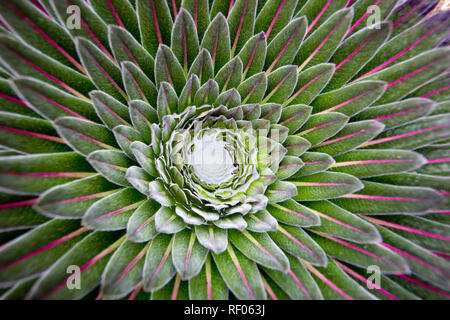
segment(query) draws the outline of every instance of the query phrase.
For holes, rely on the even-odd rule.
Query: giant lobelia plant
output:
[[[0,60],[0,282],[4,299],[267,299],[445,299],[450,297],[449,159],[450,155],[449,74],[448,11],[428,16],[438,1],[322,0],[170,0],[0,0]],[[367,285],[366,277],[379,280]]]

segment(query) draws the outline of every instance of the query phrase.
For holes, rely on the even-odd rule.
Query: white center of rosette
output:
[[[205,133],[203,135],[195,137],[192,142],[193,149],[189,155],[188,161],[198,179],[203,183],[210,184],[219,185],[228,181],[233,178],[233,174],[237,168],[235,167],[233,159],[226,147],[228,142],[217,139],[219,133],[215,132],[211,134]]]

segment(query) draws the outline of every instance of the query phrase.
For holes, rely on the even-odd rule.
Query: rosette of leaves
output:
[[[89,0],[0,0],[0,60],[0,282],[4,299],[395,299],[446,299],[450,297],[449,164],[450,146],[448,11],[429,16],[438,1],[312,0],[230,0]],[[370,288],[365,281],[374,269],[381,279]]]

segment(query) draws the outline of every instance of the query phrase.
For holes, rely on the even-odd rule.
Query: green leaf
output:
[[[181,8],[176,17],[174,25],[172,31],[171,46],[172,50],[182,66],[186,74],[188,70],[198,53],[199,49],[199,42],[197,34],[196,29],[195,23],[192,17],[186,9]]]
[[[167,285],[160,289],[151,293],[151,300],[189,300],[189,294],[188,281],[181,281],[180,275],[177,275],[169,281]]]
[[[93,8],[96,12],[103,20],[110,27],[114,25],[117,25],[124,29],[121,30],[129,30],[133,36],[135,38],[139,40],[140,37],[137,17],[135,11],[135,4],[129,1],[123,0],[112,0],[106,1],[98,0],[94,0],[90,2],[90,3]]]
[[[297,134],[308,140],[314,146],[324,141],[333,136],[343,128],[346,124],[348,120],[348,117],[341,113],[335,112],[328,112],[330,113],[325,113],[313,115],[309,118],[305,125],[302,127],[302,131]]]
[[[108,180],[116,184],[127,187],[131,186],[125,176],[126,170],[134,164],[124,153],[120,151],[104,150],[100,150],[90,153],[86,159],[95,169],[98,172],[104,176]]]
[[[375,243],[381,241],[381,238],[378,232],[373,225],[367,222],[355,215],[343,209],[328,201],[313,201],[303,203],[307,208],[315,213],[321,220],[321,225],[313,226],[310,230],[320,231],[322,233],[328,234],[336,237],[358,243]]]
[[[312,151],[326,153],[334,157],[335,156],[346,153],[348,151],[358,148],[366,142],[371,140],[379,134],[384,128],[384,124],[377,121],[365,120],[366,121],[353,122],[347,125],[337,134],[333,138],[316,145]]]
[[[304,16],[293,20],[277,34],[273,40],[268,44],[267,53],[264,70],[268,73],[282,66],[290,64],[293,62],[306,33],[307,22]]]
[[[157,112],[153,107],[146,103],[142,101],[138,100],[134,100],[129,102],[129,111],[131,119],[133,126],[140,134],[143,140],[147,143],[151,143],[151,124],[159,122]]]
[[[302,160],[300,158],[296,157],[289,156],[285,156],[279,165],[279,169],[276,174],[276,177],[281,180],[284,180],[289,178],[299,171],[304,164]]]
[[[132,29],[125,29],[112,25],[108,25],[108,36],[110,45],[116,61],[120,66],[124,62],[129,62],[134,64],[138,68],[144,72],[146,76],[150,78],[153,82],[154,78],[154,60],[147,50],[145,50],[139,42],[128,32]]]
[[[229,61],[231,56],[230,50],[230,31],[228,28],[226,18],[222,14],[218,14],[212,21],[206,30],[202,41],[201,42],[201,48],[207,49],[211,55],[213,68],[216,73]]]
[[[269,199],[269,203],[276,203],[284,201],[297,195],[297,189],[294,184],[290,183],[291,182],[280,181],[276,181],[276,182],[270,185],[267,190],[266,195]]]
[[[85,155],[97,150],[108,149],[116,149],[117,145],[114,137],[110,131],[104,126],[93,122],[72,117],[62,117],[55,120],[54,124],[60,136],[75,150]]]
[[[143,203],[145,198],[141,193],[131,188],[121,190],[103,198],[95,203],[88,209],[83,217],[83,225],[87,226],[96,230],[109,231],[114,230],[118,230],[126,228],[127,223],[135,209]]]
[[[239,106],[241,106],[241,97],[238,91],[234,88],[232,88],[220,94],[214,103],[215,107],[216,106],[224,105],[230,109]],[[215,82],[216,84],[217,86],[217,82]]]
[[[267,46],[266,38],[264,32],[260,32],[251,38],[246,42],[244,46],[241,50],[238,55],[241,60],[244,67],[244,71],[242,77],[244,79],[262,71],[264,64],[266,56]]]
[[[56,14],[61,25],[65,26],[67,32],[71,34],[72,38],[81,37],[94,41],[96,46],[109,55],[108,50],[107,25],[101,18],[100,16],[95,13],[90,5],[82,0],[68,0],[63,2],[59,1],[52,1],[51,7]],[[80,23],[80,28],[74,21],[77,14],[82,17],[83,23]],[[72,5],[77,6],[76,11],[67,9]]]
[[[290,178],[295,178],[299,177],[308,176],[316,173],[325,171],[332,166],[335,162],[333,158],[329,155],[324,153],[306,152],[301,157],[301,159],[304,164],[297,173]]]
[[[227,287],[225,283],[220,275],[218,270],[216,264],[211,262],[211,256],[208,254],[206,260],[199,274],[192,278],[189,282],[189,298],[193,300],[228,300],[228,292]]]
[[[182,0],[182,7],[186,9],[190,13],[192,17],[195,17],[195,25],[198,32],[198,38],[202,39],[207,28],[210,24],[210,20],[209,9],[210,6],[207,0],[194,1],[190,0]]]
[[[214,77],[214,68],[211,56],[209,51],[203,48],[196,57],[189,70],[187,77],[193,82],[192,75],[198,76],[199,84],[203,84],[210,79]],[[186,83],[186,86],[183,91],[187,90],[185,88],[189,86]]]
[[[7,290],[0,298],[3,300],[25,300],[27,294],[37,279],[36,278],[32,278],[30,279],[26,279],[18,282],[12,287]]]
[[[4,232],[27,229],[37,226],[46,222],[50,219],[36,212],[32,206],[36,203],[37,199],[26,196],[21,196],[6,194],[2,194],[0,197],[0,230]]]
[[[122,87],[122,79],[119,67],[114,63],[104,53],[88,40],[84,38],[76,38],[75,41],[78,53],[82,63],[86,70],[92,82],[96,87],[96,88],[109,94],[116,99],[122,102],[128,101],[128,98]]]
[[[100,175],[94,175],[94,176],[76,180],[68,183],[53,187],[41,194],[38,201],[34,207],[38,212],[46,216],[57,218],[81,218],[85,213],[94,203],[118,190],[118,186],[109,182]]]
[[[78,221],[52,220],[37,227],[27,232],[21,236],[9,242],[2,247],[0,251],[0,283],[13,283],[17,280],[23,279],[42,272],[46,270],[75,244],[84,237],[85,229],[80,229],[80,225]]]
[[[140,192],[145,195],[149,195],[149,184],[152,179],[150,175],[147,174],[145,170],[141,168],[136,166],[132,166],[127,169],[126,174],[126,178],[134,188]]]
[[[278,224],[276,219],[270,215],[268,211],[264,209],[256,213],[246,215],[244,218],[248,225],[247,230],[254,232],[265,232],[269,231],[276,230]]]
[[[373,106],[362,111],[362,112],[355,116],[354,120],[375,120],[385,124],[385,129],[390,129],[423,117],[429,114],[433,110],[436,105],[432,100],[419,98],[412,98],[387,104],[385,105]]]
[[[393,37],[381,47],[375,56],[361,71],[358,76],[376,72],[386,67],[419,55],[419,54],[436,46],[444,40],[447,35],[450,24],[447,18],[447,13],[441,12],[432,15],[397,36]],[[402,25],[400,24],[394,28],[394,33]],[[360,8],[365,11],[367,8]],[[410,19],[403,20],[406,22]]]
[[[15,79],[11,80],[11,84],[15,91],[23,100],[27,102],[34,111],[48,120],[54,120],[59,117],[71,115],[80,118],[86,118],[93,121],[97,121],[98,119],[91,104],[84,100],[80,99],[61,90],[42,81],[31,78],[24,77],[20,77]]]
[[[311,67],[303,71],[298,74],[298,79],[297,84],[295,88],[291,97],[284,102],[283,107],[291,104],[310,104],[318,94],[320,94],[329,81],[333,75],[335,67],[334,64],[322,63]]]
[[[166,1],[144,0],[137,0],[136,3],[140,34],[141,34],[141,41],[144,48],[154,57],[157,52],[159,45],[164,44],[170,45],[171,36],[171,32],[173,24],[171,15]]]
[[[150,199],[146,201],[137,208],[133,213],[131,217],[128,221],[127,228],[127,239],[134,242],[146,242],[153,239],[158,234],[155,227],[155,214],[161,206],[155,201]]]
[[[130,144],[135,141],[139,141],[143,142],[143,140],[144,140],[139,132],[135,129],[129,126],[122,125],[118,125],[113,129],[113,133],[116,140],[120,147],[126,155],[130,158],[134,160],[134,156],[130,148]]]
[[[127,94],[130,100],[142,100],[147,103],[152,105],[156,105],[157,97],[157,90],[155,86],[151,80],[134,64],[130,62],[126,61],[121,64],[123,83]]]
[[[297,4],[297,1],[273,0],[268,0],[264,5],[260,12],[258,14],[255,23],[255,33],[261,31],[265,31],[269,43],[291,19],[295,8]]]
[[[363,188],[362,183],[356,178],[350,175],[342,173],[327,172],[324,172],[304,177],[292,179],[289,182],[297,187],[298,193],[293,199],[298,200],[321,200],[334,198],[338,198],[347,194],[350,194]]]
[[[407,262],[411,269],[412,273],[442,289],[448,290],[450,286],[450,282],[448,278],[448,272],[450,265],[445,259],[432,254],[427,250],[408,240],[395,234],[384,227],[378,226],[379,231],[383,237],[383,246],[401,255]]]
[[[219,87],[217,83],[217,82],[212,79],[210,79],[203,85],[199,88],[195,95],[194,100],[194,105],[199,106],[201,106],[207,104],[213,104],[217,99],[219,95]]]
[[[27,297],[28,299],[37,300],[49,299],[54,300],[62,300],[81,299],[98,286],[98,282],[110,257],[112,252],[117,249],[124,239],[121,232],[93,232],[73,246],[72,245],[70,250],[48,269],[35,284]],[[82,288],[78,290],[72,290],[70,284],[74,281],[73,278],[78,275],[82,275]],[[80,266],[79,272],[69,267],[71,266]]]
[[[367,27],[348,38],[340,45],[329,61],[336,64],[335,74],[334,75],[327,87],[327,91],[337,89],[347,83],[370,60],[389,37],[393,28],[391,23],[382,21],[376,28]]]
[[[156,230],[160,233],[175,234],[183,230],[186,226],[182,219],[176,214],[174,210],[168,207],[163,206],[155,213],[155,226]]]
[[[38,9],[34,4],[27,1],[15,1],[13,2],[5,2],[0,5],[0,10],[2,18],[11,30],[27,43],[40,51],[44,54],[68,66],[73,66],[82,69],[76,59],[76,53],[75,48],[69,34],[65,31],[63,27],[58,24]]]
[[[240,51],[243,46],[254,33],[254,27],[256,14],[257,0],[237,0],[233,6],[227,17],[228,24],[229,28],[229,33],[231,37],[231,56],[234,56],[235,53]]]
[[[364,178],[387,174],[414,170],[419,168],[426,163],[426,159],[419,154],[411,151],[397,150],[354,150],[334,158],[336,163],[332,164],[330,170],[334,171],[347,173],[359,178]]]
[[[214,253],[219,254],[225,251],[228,245],[228,241],[227,230],[216,227],[212,225],[196,225],[195,230],[196,236],[201,245],[208,249],[212,250]]]
[[[320,95],[312,103],[314,113],[334,112],[335,111],[340,112],[348,116],[352,116],[362,111],[371,105],[381,97],[385,91],[387,83],[380,81],[359,81]]]
[[[39,115],[24,101],[18,97],[18,91],[16,95],[16,89],[12,89],[13,81],[11,80],[9,81],[5,79],[0,79],[0,97],[1,101],[0,106],[0,111],[4,112],[8,112],[20,114],[28,116],[33,117],[39,118]],[[3,77],[9,77],[9,74],[4,74]]]
[[[194,230],[190,230],[185,229],[175,234],[172,250],[172,258],[174,266],[176,269],[182,280],[190,280],[200,272],[205,262],[209,250],[202,246],[198,241]]]
[[[264,272],[268,274],[271,279],[277,284],[288,294],[289,298],[297,300],[322,300],[323,297],[316,283],[310,274],[300,262],[297,258],[287,254],[289,260],[290,268],[287,273],[285,273],[275,270],[271,270],[267,268],[263,268]]]
[[[365,78],[368,80],[381,80],[389,83],[383,96],[377,101],[376,105],[384,104],[396,101],[410,93],[415,89],[421,86],[425,83],[444,72],[447,68],[450,61],[449,55],[450,49],[446,48],[439,48],[430,50],[410,59],[379,71]]]
[[[152,147],[145,144],[139,141],[135,141],[129,146],[134,155],[137,161],[143,169],[147,171],[151,176],[156,177],[158,176],[155,166],[154,161],[154,153]]]
[[[265,94],[267,86],[267,78],[264,72],[256,74],[246,80],[239,85],[238,90],[243,100],[242,101],[243,104],[250,103],[257,103],[261,101]]]
[[[292,105],[283,107],[279,123],[289,129],[289,133],[292,134],[296,133],[303,125],[308,119],[312,111],[312,107],[305,105]]]
[[[383,21],[388,18],[393,8],[396,6],[397,2],[381,2],[377,3],[377,9],[374,7],[370,7],[376,3],[372,0],[363,0],[353,3],[352,7],[354,10],[354,19],[355,23],[351,27],[346,36],[347,36],[361,29],[367,25],[377,26],[378,22],[373,20],[373,16],[376,12],[378,20]],[[374,10],[378,10],[377,12]]]
[[[30,155],[25,155],[2,157],[0,161],[1,174],[0,175],[0,187],[9,193],[16,194],[39,194],[53,187],[73,180],[79,178],[87,177],[95,174],[92,169],[82,156],[73,152],[67,153],[48,154]]]
[[[155,65],[155,75],[156,87],[160,87],[161,82],[168,82],[175,90],[179,94],[183,88],[186,82],[185,74],[181,65],[176,57],[172,51],[167,45],[160,45],[156,54]]]
[[[363,268],[367,268],[372,265],[377,265],[383,273],[409,273],[409,267],[406,261],[402,257],[378,244],[357,244],[349,242],[324,234],[319,233],[317,234],[312,234],[312,237],[323,250],[329,255],[338,258],[338,259]]]
[[[95,110],[97,114],[104,124],[111,130],[118,125],[130,125],[130,119],[128,110],[127,106],[118,101],[111,96],[101,91],[96,90],[89,93],[92,100]]]
[[[266,294],[261,277],[256,264],[247,258],[238,251],[234,250],[232,246],[228,245],[227,249],[228,250],[218,255],[213,253],[214,260],[221,276],[229,288],[238,299],[249,299],[258,300],[266,298]]]
[[[221,89],[221,93],[229,88],[237,88],[241,82],[241,80],[243,77],[243,63],[238,55],[224,65],[216,74],[215,79]]]
[[[6,35],[0,35],[0,57],[7,68],[13,72],[15,76],[27,76],[44,81],[52,85],[55,85],[81,98],[86,98],[84,95],[94,88],[89,78],[74,70],[41,53],[35,49],[18,40]]]
[[[443,115],[438,115],[416,120],[408,123],[396,128],[387,130],[381,134],[375,139],[364,144],[362,147],[367,147],[379,149],[386,149],[390,148],[401,149],[414,149],[438,142],[448,138],[450,130],[450,114],[441,114]]]
[[[356,193],[342,196],[340,199],[333,200],[334,203],[354,213],[371,214],[400,214],[408,213],[409,215],[423,213],[439,204],[443,199],[437,192],[429,188],[417,187],[410,187],[396,186],[385,184],[363,181],[364,189]]]
[[[194,97],[196,93],[200,86],[200,82],[198,77],[196,74],[192,74],[189,78],[185,86],[182,91],[178,100],[178,112],[180,113],[184,111],[187,107],[192,105],[193,103]]]
[[[318,225],[320,225],[321,221],[318,215],[306,207],[295,201],[290,199],[283,202],[274,204],[269,204],[267,208],[270,214],[274,217],[280,222],[290,225],[302,227],[308,227]]]
[[[284,145],[288,152],[287,153],[288,156],[299,156],[301,155],[308,150],[311,145],[311,143],[307,140],[301,137],[297,136],[288,136],[285,141]]]
[[[325,253],[320,246],[316,244],[306,232],[301,228],[295,226],[283,225],[278,225],[277,231],[268,233],[273,240],[282,250],[305,260],[314,265],[321,266],[326,266],[327,262],[327,258]]]
[[[56,153],[70,151],[70,149],[58,135],[51,123],[47,120],[6,112],[0,112],[0,145],[9,150],[17,151],[19,153]]]
[[[170,235],[161,234],[153,239],[147,252],[143,271],[144,281],[144,290],[152,292],[163,287],[172,279],[176,272],[176,270],[172,262],[172,248],[174,240],[174,236]]]
[[[285,272],[288,270],[289,266],[288,260],[282,251],[270,238],[266,233],[257,233],[245,230],[241,232],[236,230],[230,230],[229,233],[230,239],[234,246],[236,247],[245,255],[250,259],[258,263],[271,269],[279,270]]]
[[[316,268],[302,261],[303,264],[312,275],[322,293],[325,300],[371,300],[376,298],[364,288],[358,284],[345,273],[336,264],[332,259],[329,259],[328,264],[326,268]]]
[[[299,70],[303,70],[308,66],[316,65],[328,61],[337,47],[341,42],[345,35],[351,23],[353,16],[353,11],[349,8],[344,8],[337,11],[332,15],[303,42],[298,50],[298,53],[294,60],[295,64],[299,65]]]
[[[270,73],[267,79],[267,93],[264,98],[262,102],[269,102],[282,103],[290,96],[292,92],[295,87],[297,81],[297,77],[296,66],[289,65],[278,68],[276,71]]]
[[[242,231],[247,227],[247,224],[240,213],[236,213],[238,214],[229,215],[213,222],[214,225],[221,229],[236,229]]]
[[[104,299],[117,299],[123,297],[129,293],[138,285],[142,278],[142,272],[145,260],[143,259],[148,249],[149,243],[145,244],[140,244],[131,242],[125,240],[111,257],[102,275],[101,282],[101,294]]]
[[[418,170],[417,171],[418,173],[432,175],[440,175],[442,174],[447,176],[450,175],[450,166],[447,159],[450,159],[450,150],[449,146],[429,146],[424,148],[416,150],[427,158],[427,163]]]

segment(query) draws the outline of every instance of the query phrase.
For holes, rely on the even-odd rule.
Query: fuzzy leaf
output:
[[[87,226],[96,230],[102,230],[107,231],[125,229],[128,221],[135,209],[143,203],[145,198],[142,194],[135,190],[130,188],[123,189],[104,198],[98,201],[89,208],[83,217],[83,225]]]
[[[155,227],[155,214],[160,207],[160,205],[155,201],[150,199],[146,201],[137,208],[133,213],[127,224],[127,239],[134,242],[145,242],[151,240],[158,234]]]
[[[356,193],[342,196],[340,199],[333,200],[334,203],[354,213],[373,214],[399,214],[406,213],[411,214],[418,213],[422,213],[435,206],[443,200],[441,196],[433,189],[420,187],[406,187],[390,185],[364,181],[364,189]]]
[[[37,227],[29,231],[20,237],[4,245],[0,251],[1,270],[0,277],[0,282],[3,283],[13,282],[26,277],[43,272],[55,262],[75,244],[83,238],[87,230],[81,229],[78,221],[56,220],[52,220]]]
[[[162,82],[168,82],[175,90],[179,94],[183,88],[186,82],[185,74],[181,65],[176,57],[170,48],[163,44],[160,45],[156,54],[155,63],[155,75],[156,87],[159,88]]]
[[[38,212],[49,217],[62,218],[81,218],[89,208],[91,206],[97,201],[117,191],[118,186],[109,182],[100,175],[94,175],[94,176],[81,179],[57,186],[50,189],[41,194],[38,201],[34,207]]]
[[[321,218],[321,224],[317,226],[313,226],[310,230],[314,230],[353,242],[360,243],[373,243],[381,241],[381,238],[379,234],[372,224],[368,223],[357,216],[343,209],[328,201],[315,201],[311,202],[307,202],[303,204]]]
[[[90,292],[98,285],[98,281],[112,253],[123,241],[125,237],[119,238],[123,233],[118,232],[94,232],[84,238],[75,245],[52,266],[48,270],[35,284],[27,296],[28,299],[38,300],[47,299],[64,300],[77,299],[81,299]],[[84,284],[80,290],[71,290],[67,283],[73,280],[74,275],[82,274],[84,280]],[[79,273],[67,273],[67,268],[71,265],[81,266]]]
[[[143,47],[154,57],[157,53],[158,47],[162,44],[170,44],[172,26],[173,26],[172,18],[166,1],[144,0],[137,0],[136,3],[138,20],[142,43]]]
[[[186,229],[175,234],[172,250],[172,258],[174,266],[176,269],[182,280],[189,280],[198,274],[201,270],[205,262],[209,250],[202,246],[196,238],[195,230],[190,231]]]
[[[132,63],[141,70],[153,81],[154,79],[154,59],[142,46],[137,40],[128,32],[132,29],[125,29],[112,25],[108,25],[108,36],[110,45],[116,61],[120,66],[124,62],[128,62]]]
[[[414,152],[401,150],[355,150],[334,158],[336,162],[331,166],[330,170],[334,171],[347,173],[359,178],[363,178],[399,172],[414,170],[421,167],[426,161],[420,154]]]
[[[295,201],[290,199],[283,202],[274,204],[269,204],[267,208],[268,212],[280,222],[290,225],[302,227],[308,227],[321,224],[319,216],[310,210],[306,207]]]
[[[266,294],[260,274],[255,263],[250,260],[230,245],[228,245],[227,249],[228,250],[218,255],[213,253],[214,260],[218,268],[220,275],[234,295],[241,299],[266,299]]]
[[[152,292],[165,286],[172,278],[175,274],[176,270],[172,262],[172,248],[174,240],[174,236],[170,235],[161,234],[153,239],[147,252],[143,271],[144,281],[144,290]]]
[[[55,186],[69,182],[79,178],[87,177],[95,174],[90,166],[79,154],[72,152],[67,153],[28,155],[23,155],[4,157],[0,158],[0,185],[2,189],[14,194],[39,194]]]
[[[225,283],[219,273],[216,264],[211,262],[211,257],[212,256],[208,255],[200,273],[189,281],[189,298],[196,300],[228,300],[228,291]]]
[[[148,245],[135,243],[128,241],[124,241],[118,249],[114,253],[108,263],[102,275],[101,286],[101,292],[103,297],[107,299],[118,298],[122,297],[131,292],[134,288],[142,280],[142,271],[145,259],[143,259],[148,249]]]

